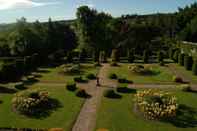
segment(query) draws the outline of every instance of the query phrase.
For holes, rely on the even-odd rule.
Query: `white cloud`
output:
[[[81,6],[87,6],[91,8],[94,8],[95,6],[91,0],[78,0],[77,8]]]
[[[16,9],[27,8],[37,7],[49,5],[58,4],[58,2],[35,2],[31,0],[0,0],[0,10]]]

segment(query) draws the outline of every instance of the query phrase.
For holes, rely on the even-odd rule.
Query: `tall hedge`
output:
[[[192,56],[190,56],[186,55],[185,57],[184,55],[184,65],[186,70],[192,70],[193,60]]]
[[[144,50],[143,55],[143,61],[144,63],[148,63],[149,58],[149,54],[147,50]]]
[[[129,63],[133,63],[135,59],[135,55],[134,50],[132,50],[128,52],[128,59]]]
[[[179,65],[184,66],[184,58],[185,54],[180,53],[178,57],[178,61]]]
[[[164,56],[163,52],[161,51],[160,50],[157,54],[158,60],[158,62],[163,62]]]
[[[16,80],[17,76],[17,73],[16,66],[15,62],[8,62],[10,63],[6,62],[7,63],[3,62],[5,63],[1,64],[0,73],[0,81],[3,82],[7,82]]]
[[[113,49],[112,52],[111,56],[112,60],[112,62],[119,62],[119,54],[118,49]]]
[[[196,59],[193,63],[192,71],[194,75],[197,75],[197,61]]]
[[[178,62],[178,58],[180,51],[178,50],[176,50],[173,55],[173,59],[177,64]]]

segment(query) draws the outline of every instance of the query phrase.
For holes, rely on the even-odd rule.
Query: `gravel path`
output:
[[[103,87],[112,87],[117,84],[115,83],[117,82],[112,81],[107,78],[107,72],[110,66],[108,65],[110,64],[103,64],[103,65],[100,70],[98,75],[100,79],[101,86],[99,87],[96,86],[96,81],[92,81],[86,84],[78,84],[79,87],[85,89],[91,96],[91,98],[88,98],[85,102],[74,125],[72,131],[93,131],[95,127],[97,115],[97,110],[99,107],[104,89]]]

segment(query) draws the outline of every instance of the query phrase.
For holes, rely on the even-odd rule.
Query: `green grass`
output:
[[[196,127],[189,127],[183,128],[176,126],[171,123],[166,122],[152,121],[145,120],[141,117],[135,114],[133,110],[134,108],[134,104],[133,100],[134,96],[133,94],[121,94],[123,98],[119,99],[114,99],[102,98],[102,102],[99,109],[97,116],[96,129],[103,128],[109,129],[111,131],[196,131],[197,129],[197,122],[196,124],[197,117],[197,113],[194,114],[195,118],[195,121],[191,122],[192,118],[190,117],[192,114],[185,113],[185,114],[184,118],[183,116],[181,117],[183,121],[181,122],[190,122],[190,124],[194,122]],[[183,104],[193,108],[197,111],[197,103],[193,101],[197,99],[197,94],[192,93],[188,93],[177,90],[175,90],[174,93],[178,98],[178,103]]]
[[[25,116],[19,115],[12,111],[11,105],[11,101],[14,96],[14,94],[0,94],[0,99],[3,103],[0,103],[0,128],[5,127],[27,128],[64,128],[65,131],[69,131],[72,127],[75,121],[83,103],[84,103],[84,99],[75,96],[75,93],[67,91],[65,86],[66,85],[66,81],[68,81],[72,80],[74,76],[72,75],[62,75],[58,73],[60,67],[56,67],[58,68],[42,68],[39,70],[43,71],[35,74],[42,76],[38,78],[36,78],[40,80],[32,85],[27,85],[28,89],[30,89],[39,88],[44,89],[49,92],[51,97],[57,99],[62,105],[63,106],[54,111],[48,116],[45,118],[37,119],[33,118],[29,118]],[[84,75],[88,73],[95,73],[99,70],[96,68],[91,64],[84,64],[82,65],[83,75]],[[49,84],[45,83],[41,85],[42,81],[49,81]],[[10,83],[5,86],[10,86],[14,84],[15,83]],[[64,83],[65,81],[65,85],[62,84],[62,82]],[[61,83],[59,86],[58,82]]]
[[[118,67],[111,67],[111,68],[108,73],[110,74],[111,73],[115,73],[119,76],[117,77],[123,77],[133,81],[135,83],[155,83],[153,84],[160,83],[173,83],[172,80],[173,74],[169,71],[167,67],[162,67],[157,64],[148,65],[146,64],[145,66],[153,67],[151,68],[156,72],[160,72],[153,75],[141,75],[133,73],[129,71],[128,66],[132,64],[122,64]]]

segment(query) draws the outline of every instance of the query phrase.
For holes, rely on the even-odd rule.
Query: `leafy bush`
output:
[[[78,89],[76,93],[76,96],[83,98],[89,98],[91,96],[85,91],[87,90],[82,89]]]
[[[80,76],[76,76],[75,78],[74,76],[74,81],[76,82],[83,83],[87,82],[87,79],[84,79],[84,78]]]
[[[177,76],[173,76],[173,81],[177,83],[183,83],[183,79],[181,77]]]
[[[191,86],[187,84],[183,84],[185,85],[181,85],[181,89],[184,91],[188,92],[192,91],[191,88]]]
[[[186,70],[192,70],[193,61],[192,56],[190,56],[186,55],[184,58],[184,65]]]
[[[129,50],[128,57],[128,61],[131,63],[133,63],[135,59],[135,57],[134,50],[130,51]]]
[[[20,82],[15,84],[15,88],[20,90],[27,89],[24,87],[24,83]]]
[[[96,79],[96,78],[95,74],[91,73],[90,73],[86,75],[86,78],[92,80]]]
[[[118,78],[118,82],[121,83],[134,83],[132,81],[128,80],[125,78]]]
[[[117,62],[119,61],[119,53],[117,49],[113,49],[112,52],[111,56],[112,62],[116,63]]]
[[[148,63],[149,58],[149,54],[147,50],[144,50],[143,55],[143,61],[144,63]]]
[[[142,113],[146,119],[155,120],[166,118],[171,118],[175,117],[177,112],[178,106],[176,97],[171,95],[168,93],[163,92],[155,90],[146,90],[144,91],[138,91],[136,95],[135,94],[135,99],[134,99],[136,103],[137,109]]]
[[[174,52],[173,59],[176,63],[178,62],[178,58],[180,51],[178,50],[177,50]]]
[[[193,64],[192,71],[194,75],[197,75],[197,60],[195,60]]]
[[[104,91],[104,97],[111,98],[120,98],[122,97],[118,94],[112,89],[108,89]]]
[[[126,86],[122,85],[119,85],[117,88],[117,92],[122,93],[136,93],[136,89],[131,89]]]
[[[158,55],[158,62],[163,62],[164,56],[163,52],[161,51],[159,51],[157,55]]]
[[[109,76],[110,79],[117,79],[118,78],[116,74],[114,73],[110,73]]]
[[[45,110],[47,110],[53,108],[54,104],[50,102],[49,93],[45,91],[39,90],[30,90],[28,91],[19,93],[15,95],[15,96],[12,100],[12,104],[13,110],[22,114],[27,115],[31,115],[29,116],[36,115],[37,115],[41,113]]]
[[[184,66],[184,58],[185,54],[180,53],[178,59],[179,65]]]
[[[74,73],[75,74],[80,73],[80,65],[76,64],[77,65],[68,65],[70,66],[66,65],[61,66],[62,68],[62,72],[68,74],[73,74]]]
[[[71,91],[75,91],[77,88],[76,83],[74,82],[68,82],[66,85],[67,90]]]

